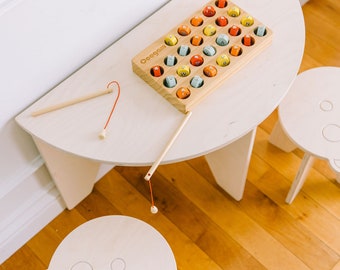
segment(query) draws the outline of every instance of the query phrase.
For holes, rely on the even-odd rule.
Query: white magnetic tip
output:
[[[101,139],[105,139],[106,135],[106,131],[104,128],[100,134],[99,135],[100,140]]]
[[[151,212],[152,214],[156,214],[158,212],[158,208],[155,206],[151,206]]]
[[[147,182],[148,181],[151,179],[151,174],[149,173],[147,173],[144,178]]]

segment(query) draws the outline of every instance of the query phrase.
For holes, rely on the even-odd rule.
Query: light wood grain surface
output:
[[[150,225],[138,219],[126,216],[118,215],[106,215],[89,221],[76,228],[66,237],[55,252],[48,268],[49,270],[72,269],[101,269],[114,270],[137,269],[143,269],[156,270],[160,269],[169,270],[177,270],[176,263],[171,249],[163,236]]]

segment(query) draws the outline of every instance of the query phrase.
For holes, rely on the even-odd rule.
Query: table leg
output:
[[[300,190],[305,180],[309,170],[313,163],[314,158],[311,154],[307,153],[305,153],[301,164],[298,172],[286,198],[286,203],[291,204]]]
[[[253,147],[256,132],[256,128],[251,131],[236,141],[218,150],[208,154],[205,157],[214,176],[217,183],[230,195],[237,200],[241,200],[243,196],[249,164]]]
[[[50,145],[35,137],[32,137],[41,155],[42,156],[54,182],[65,202],[67,208],[72,209],[73,208],[88,195],[91,193],[101,164],[98,162],[76,156],[60,150]]]

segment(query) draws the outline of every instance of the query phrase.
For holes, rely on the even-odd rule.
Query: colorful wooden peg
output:
[[[227,12],[229,16],[234,17],[238,17],[240,14],[240,9],[236,6],[232,6],[234,7],[229,8]]]
[[[217,0],[215,3],[215,5],[219,8],[225,8],[227,5],[227,0]]]
[[[204,59],[201,55],[197,54],[193,56],[192,56],[190,60],[191,65],[196,66],[201,66],[203,64],[204,60]]]
[[[191,32],[191,30],[189,26],[185,25],[181,25],[180,27],[179,25],[178,32],[181,36],[186,36],[190,34]]]
[[[197,27],[203,24],[203,18],[199,16],[194,16],[190,21],[191,25]]]
[[[176,45],[178,41],[176,37],[177,36],[175,36],[171,34],[170,34],[166,36],[164,40],[167,45],[172,46]]]
[[[176,96],[181,99],[185,99],[189,97],[191,93],[189,89],[185,87],[180,87],[176,92]]]
[[[216,12],[213,6],[206,6],[203,10],[203,12],[204,16],[209,17],[211,17],[215,15],[216,13]]]
[[[203,70],[204,75],[206,75],[208,77],[213,77],[217,75],[217,71],[216,67],[212,66],[213,65],[210,65],[206,66]]]
[[[229,30],[229,34],[232,36],[236,36],[240,35],[241,31],[240,27],[239,27],[235,25],[233,25]]]
[[[241,55],[242,51],[241,47],[236,45],[235,45],[231,47],[230,50],[230,54],[233,56],[237,56]]]

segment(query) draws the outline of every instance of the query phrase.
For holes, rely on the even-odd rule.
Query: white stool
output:
[[[176,263],[172,252],[168,244],[161,234],[152,227],[144,222],[134,218],[125,216],[114,215],[112,216],[105,216],[91,220],[81,225],[71,232],[59,245],[52,258],[48,270],[59,270],[63,269],[68,270],[141,270],[177,270]]]
[[[273,144],[287,152],[294,150],[297,146],[305,151],[301,166],[286,198],[286,202],[290,204],[294,199],[304,183],[308,170],[311,166],[314,157],[328,160],[331,166],[336,173],[336,179],[340,184],[340,68],[336,67],[322,67],[308,70],[298,75],[289,92],[280,105],[278,110],[279,114],[279,121],[275,126],[269,140]],[[284,134],[288,135],[288,139]]]

